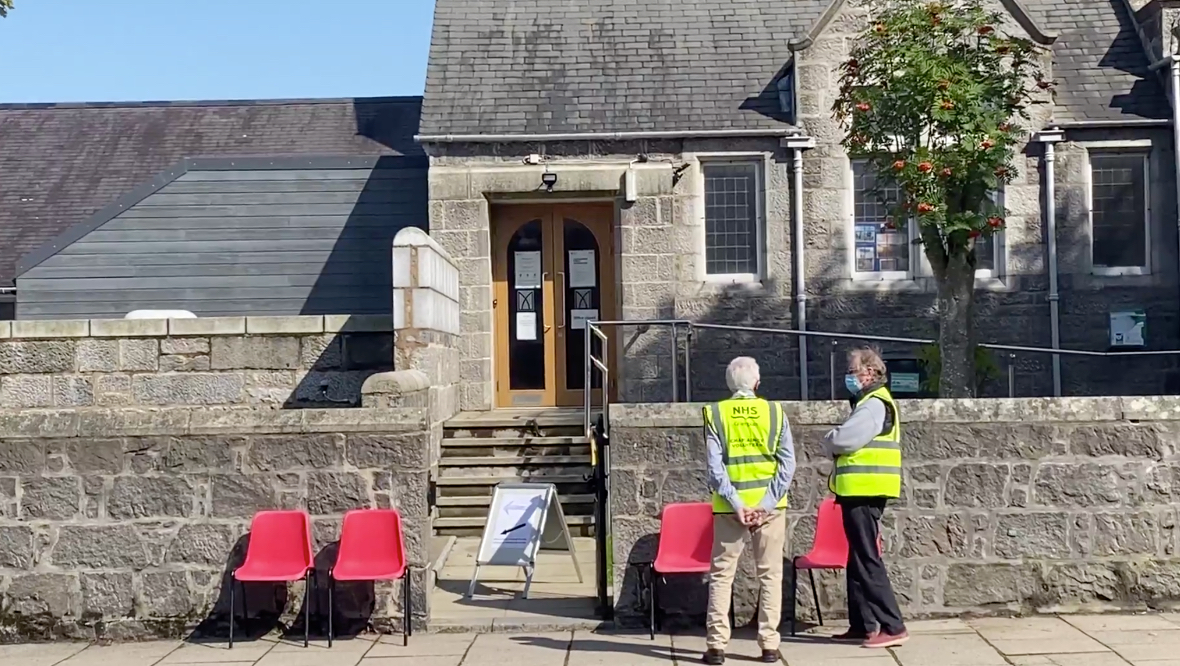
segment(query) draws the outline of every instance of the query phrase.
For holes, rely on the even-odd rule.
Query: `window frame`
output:
[[[1150,139],[1143,141],[1107,141],[1088,142],[1081,144],[1086,152],[1086,160],[1087,166],[1085,174],[1086,196],[1086,227],[1088,234],[1090,273],[1096,276],[1114,277],[1151,275],[1152,269],[1152,238],[1151,164],[1153,149]],[[1140,158],[1143,171],[1144,235],[1144,266],[1101,266],[1094,263],[1094,207],[1093,156],[1097,154],[1136,156]]]
[[[734,152],[730,153],[698,153],[694,155],[698,163],[699,182],[697,196],[699,203],[699,221],[698,248],[701,261],[698,276],[703,282],[723,284],[760,283],[765,279],[767,262],[767,218],[766,197],[769,154],[764,152]],[[753,168],[756,187],[755,196],[755,273],[709,273],[707,260],[709,248],[706,168],[710,166],[744,166]]]
[[[857,199],[856,170],[857,163],[867,163],[868,159],[848,159],[848,174],[850,181],[847,198],[848,211],[846,229],[848,253],[847,262],[852,280],[859,282],[898,282],[911,281],[918,277],[920,264],[916,259],[913,241],[918,230],[916,220],[911,216],[907,218],[907,238],[906,242],[909,247],[908,260],[909,265],[907,271],[858,271],[856,257],[856,232],[857,218],[856,203]]]
[[[848,199],[849,215],[848,231],[849,265],[853,280],[870,282],[881,281],[901,281],[934,276],[925,252],[918,250],[921,246],[913,244],[913,240],[918,237],[920,230],[914,217],[907,218],[907,231],[910,250],[910,269],[906,271],[857,271],[855,253],[856,199],[855,163],[868,161],[861,159],[850,159],[848,172],[851,182]],[[976,268],[975,278],[984,280],[1001,279],[1006,273],[1006,237],[1005,230],[993,235],[993,268]],[[1004,208],[1006,197],[1005,189],[1002,187],[995,191],[998,195],[998,205]]]

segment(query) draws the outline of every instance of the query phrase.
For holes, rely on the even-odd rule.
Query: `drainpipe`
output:
[[[779,145],[792,150],[793,187],[792,200],[793,233],[792,250],[794,261],[795,321],[797,330],[806,331],[805,239],[803,217],[803,151],[815,147],[814,138],[801,134],[796,134],[782,139]],[[800,392],[801,400],[805,401],[809,400],[808,353],[807,335],[798,335]]]
[[[1044,152],[1044,172],[1045,184],[1044,188],[1048,269],[1051,336],[1051,349],[1060,349],[1060,325],[1056,230],[1055,183],[1055,143],[1063,141],[1063,131],[1057,127],[1052,125],[1037,134],[1035,139],[1043,144]],[[1061,396],[1061,366],[1059,354],[1052,354],[1052,365],[1053,393],[1055,397]]]
[[[1177,236],[1178,251],[1180,251],[1180,64],[1175,55],[1170,54],[1151,64],[1149,68],[1152,72],[1166,66],[1170,67],[1170,101],[1172,109],[1173,149],[1175,180],[1177,226],[1178,238]],[[1173,39],[1174,44],[1177,39]]]

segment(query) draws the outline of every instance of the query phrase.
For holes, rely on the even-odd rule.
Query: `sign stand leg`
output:
[[[478,563],[475,567],[472,578],[470,582],[467,594],[468,599],[473,597],[477,581],[480,569],[480,565]]]
[[[533,565],[527,565],[524,567],[526,575],[526,581],[522,596],[524,599],[528,599],[529,592],[531,585],[535,568]]]
[[[571,543],[570,554],[572,558],[575,571],[578,578],[578,583],[584,583],[583,577],[578,560],[576,552]]]

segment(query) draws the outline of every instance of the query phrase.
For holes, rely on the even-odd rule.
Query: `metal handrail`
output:
[[[608,338],[601,328],[607,326],[635,326],[639,327],[668,326],[672,331],[672,376],[674,402],[679,398],[677,365],[679,352],[678,329],[683,326],[687,332],[687,342],[684,349],[685,375],[684,395],[687,401],[691,401],[691,344],[694,329],[718,330],[840,340],[852,340],[919,345],[937,344],[936,340],[931,339],[807,330],[769,328],[765,327],[703,323],[682,319],[657,319],[653,320],[612,320],[587,322],[587,331],[598,337],[602,344],[602,360],[592,356],[591,335],[585,335],[585,380],[584,385],[585,425],[588,435],[592,424],[591,399],[592,370],[596,367],[602,374],[602,390],[603,434],[608,437],[609,429],[608,409],[609,401]],[[1046,354],[1054,356],[1097,357],[1104,358],[1127,357],[1168,356],[1180,355],[1180,350],[1091,351],[979,342],[978,347],[1008,353],[1008,379],[1009,397],[1014,397],[1015,389],[1014,359],[1017,352]],[[834,346],[830,356],[830,364],[834,363]],[[830,381],[834,381],[834,369],[830,369]]]

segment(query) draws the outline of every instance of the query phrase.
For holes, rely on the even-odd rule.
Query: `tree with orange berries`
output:
[[[858,36],[841,68],[840,89],[832,111],[847,132],[842,143],[851,158],[866,160],[878,183],[895,184],[899,200],[886,201],[897,226],[913,218],[920,233],[913,243],[922,245],[936,278],[941,369],[939,392],[942,397],[971,397],[975,391],[975,334],[974,317],[976,240],[1002,231],[1006,212],[989,195],[1013,178],[1017,155],[1027,136],[1028,106],[1044,102],[1053,85],[1045,79],[1038,64],[1041,54],[1030,40],[1005,34],[1001,29],[1005,16],[985,8],[981,0],[929,2],[918,0],[874,0],[869,3],[870,24]]]

